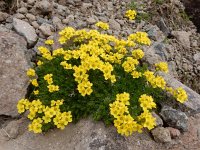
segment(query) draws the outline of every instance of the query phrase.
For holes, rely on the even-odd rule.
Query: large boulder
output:
[[[26,70],[29,68],[28,63],[25,56],[26,46],[26,41],[22,37],[18,35],[13,32],[2,29],[0,29],[0,82],[0,116],[3,115],[14,117],[18,116],[16,105],[19,99],[23,98],[25,96],[28,84],[28,79],[26,76]]]
[[[17,150],[26,150],[31,149],[44,150],[149,150],[147,149],[156,150],[154,149],[165,150],[157,146],[160,146],[146,133],[135,133],[129,137],[122,136],[117,133],[116,129],[112,126],[106,127],[103,122],[95,122],[88,119],[81,119],[78,123],[74,124],[72,123],[67,126],[64,130],[55,129],[48,132],[44,134],[35,134],[28,131],[23,127],[23,130],[26,130],[25,133],[20,133],[16,139],[8,141],[0,141],[0,150],[13,150],[13,146]],[[28,124],[22,122],[22,124]]]

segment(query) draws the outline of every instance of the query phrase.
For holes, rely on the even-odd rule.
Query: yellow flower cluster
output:
[[[28,129],[29,127],[29,131],[33,131],[35,133],[41,133],[42,131],[42,126],[43,120],[40,118],[36,118],[38,119],[34,119],[30,125],[29,123]]]
[[[116,101],[109,105],[110,107],[110,111],[111,115],[115,118],[114,122],[114,126],[117,128],[117,132],[122,135],[128,136],[132,134],[135,131],[142,132],[142,126],[138,124],[137,123],[131,116],[129,113],[128,108],[127,106],[130,105],[129,101],[130,97],[129,93],[125,93],[124,91],[124,93],[116,95]]]
[[[38,47],[38,49],[42,55],[42,57],[46,58],[47,60],[51,60],[54,58],[51,56],[51,52],[45,47],[42,46]]]
[[[130,34],[128,38],[128,40],[131,40],[140,44],[146,45],[150,45],[151,43],[150,39],[148,38],[148,34],[145,32],[137,32],[134,34]]]
[[[63,105],[64,100],[52,100],[51,103],[51,107],[43,105],[41,101],[39,99],[37,100],[33,100],[31,103],[29,100],[25,99],[20,99],[17,105],[18,112],[21,113],[26,112],[24,111],[28,110],[31,112],[28,114],[28,118],[33,121],[32,122],[29,126],[29,131],[33,131],[35,133],[41,133],[42,131],[42,126],[45,124],[52,122],[56,125],[57,128],[64,129],[66,125],[70,122],[72,122],[72,116],[70,111],[68,112],[61,112],[59,107],[62,105]],[[38,117],[38,114],[40,114],[41,117]]]
[[[135,131],[142,132],[142,128],[144,127],[149,129],[150,130],[154,128],[156,124],[155,120],[156,120],[152,115],[150,111],[151,109],[156,108],[156,105],[152,97],[145,94],[141,95],[139,99],[140,105],[142,107],[143,111],[144,112],[140,114],[142,115],[137,116],[136,120],[133,119],[129,113],[128,108],[127,106],[131,104],[129,102],[130,96],[129,94],[124,92],[125,93],[119,94],[118,93],[116,97],[116,101],[111,104],[110,105],[110,111],[111,115],[115,118],[114,123],[114,124],[117,129],[118,133],[122,134],[127,136],[132,134]]]
[[[138,121],[142,123],[141,124],[144,128],[148,128],[149,130],[153,129],[156,125],[156,118],[154,118],[152,114],[148,111],[144,111],[141,115],[137,117]]]
[[[59,91],[59,86],[57,85],[53,85],[53,77],[52,79],[53,74],[48,74],[44,76],[44,80],[46,80],[48,84],[48,86],[47,86],[49,90],[49,92],[52,92],[50,93],[57,91]]]
[[[18,112],[21,114],[21,113],[25,112],[25,109],[26,111],[29,107],[29,103],[30,104],[28,100],[29,99],[23,99],[19,100],[19,101],[17,105]]]
[[[59,40],[60,44],[63,44],[67,42],[67,40],[68,40],[72,37],[74,36],[75,30],[71,27],[66,27],[66,28],[59,32],[60,37]]]
[[[132,51],[132,55],[134,59],[142,59],[144,57],[144,53],[141,49],[137,49]]]
[[[126,11],[125,15],[128,19],[129,17],[129,20],[134,20],[137,14],[135,10],[129,10],[127,11]]]
[[[99,21],[101,22],[97,22],[95,25],[98,27],[99,27],[104,30],[108,30],[109,29],[109,25],[106,23]]]
[[[46,40],[45,43],[47,45],[53,45],[54,43],[54,41],[50,39],[48,40]]]
[[[167,91],[173,95],[177,100],[178,101],[181,103],[184,103],[188,98],[188,96],[185,90],[181,87],[180,87],[176,89],[174,89],[170,87],[166,87],[166,91]]]
[[[154,108],[156,108],[156,106],[155,102],[154,102],[152,97],[145,94],[144,94],[142,95],[141,95],[139,99],[140,105],[144,111],[150,110]]]
[[[163,77],[157,75],[156,77],[154,74],[154,72],[149,71],[145,71],[143,75],[144,75],[147,80],[152,86],[154,88],[160,88],[164,90],[166,86],[166,83],[164,79],[163,78]]]
[[[168,64],[165,62],[161,62],[156,64],[155,63],[156,69],[156,70],[166,72],[164,73],[168,73]]]
[[[139,63],[139,61],[138,60],[131,57],[127,57],[126,60],[125,62],[124,60],[124,64],[123,62],[122,66],[126,72],[130,73],[131,72],[135,70],[136,69],[136,65],[140,64]]]
[[[142,107],[143,111],[143,113],[139,116],[137,118],[139,122],[140,122],[142,126],[149,129],[149,130],[153,129],[156,125],[156,120],[152,115],[150,111],[151,110],[154,108],[156,108],[156,106],[155,102],[154,102],[152,97],[145,94],[144,94],[142,95],[141,95],[139,99],[140,105]]]
[[[51,52],[48,48],[41,46],[37,49],[41,52],[42,57],[50,61],[58,56],[63,59],[60,65],[67,70],[72,70],[75,81],[78,83],[77,88],[79,92],[82,96],[90,95],[93,91],[92,86],[94,85],[89,80],[89,74],[90,70],[101,70],[105,80],[109,80],[113,85],[117,80],[114,71],[115,64],[122,66],[125,72],[130,73],[134,79],[144,76],[149,84],[154,88],[160,88],[169,92],[180,102],[184,102],[187,98],[187,94],[182,88],[174,89],[167,87],[164,79],[163,78],[148,70],[143,73],[138,71],[139,59],[144,58],[144,52],[140,49],[135,49],[140,47],[140,45],[150,45],[151,43],[146,32],[137,32],[129,36],[127,40],[117,38],[113,36],[105,34],[102,34],[96,30],[92,30],[88,31],[84,30],[76,30],[71,27],[68,27],[59,32],[60,37],[59,40],[60,44],[67,44],[71,42],[83,43],[77,46],[74,45],[68,49],[62,48],[57,49]],[[114,124],[117,129],[118,133],[126,136],[130,135],[135,131],[142,132],[142,128],[145,127],[151,130],[155,125],[155,120],[150,111],[157,106],[156,105],[152,97],[145,94],[141,95],[139,99],[140,105],[143,111],[140,115],[134,118],[130,114],[128,108],[130,104],[130,95],[124,92],[116,95],[116,100],[110,105],[110,113],[115,119]],[[37,133],[41,133],[44,124],[53,123],[57,128],[64,129],[67,124],[72,121],[72,117],[71,112],[60,112],[60,106],[63,105],[64,100],[52,100],[50,105],[43,105],[41,101],[38,99],[31,102],[26,99],[21,99],[17,106],[19,113],[22,113],[29,109],[28,118],[33,121],[29,126],[29,130]],[[48,84],[47,89],[51,92],[59,91],[59,86],[53,84],[53,74],[45,74],[44,79]],[[168,72],[167,64],[163,62],[155,64],[157,70]],[[99,22],[95,25],[105,30],[109,30],[109,26],[107,23]],[[129,10],[127,13],[127,18],[134,19],[136,12]],[[26,74],[30,77],[35,77],[36,75],[35,70],[29,69]],[[38,87],[39,85],[36,79],[32,79],[31,82],[33,86]],[[55,42],[52,40],[47,40],[44,44],[51,45]],[[40,94],[39,90],[34,89],[33,93],[36,95]],[[71,61],[79,61],[78,65],[73,65]],[[43,65],[43,61],[38,61],[37,66]],[[133,49],[131,57],[129,54],[131,49]]]

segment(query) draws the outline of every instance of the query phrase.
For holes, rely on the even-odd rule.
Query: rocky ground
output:
[[[149,148],[163,150],[167,149],[174,150],[196,150],[200,149],[200,115],[198,114],[200,109],[200,96],[196,93],[200,93],[200,36],[196,28],[189,19],[184,10],[184,5],[178,0],[145,0],[141,1],[121,0],[39,0],[10,0],[6,1],[0,0],[0,50],[1,54],[0,67],[0,134],[0,150],[10,150],[45,149],[74,150],[86,149],[90,150],[103,149],[108,150],[129,149],[144,150]],[[67,26],[71,26],[77,29],[86,28],[95,29],[94,24],[98,21],[108,22],[111,30],[105,31],[109,34],[113,34],[121,38],[123,38],[132,33],[138,31],[146,31],[151,39],[153,44],[149,47],[144,47],[146,61],[150,64],[156,63],[158,61],[167,61],[169,64],[171,77],[166,77],[169,84],[173,86],[183,85],[175,79],[177,79],[191,88],[185,87],[189,95],[189,101],[183,106],[176,104],[166,107],[167,104],[162,104],[162,110],[155,115],[158,119],[158,127],[151,131],[151,134],[147,131],[142,134],[135,134],[128,138],[122,137],[118,135],[113,127],[106,128],[102,123],[96,123],[89,120],[82,120],[78,124],[69,126],[63,131],[54,130],[42,135],[35,135],[27,131],[26,126],[28,122],[24,117],[17,114],[15,106],[18,100],[26,94],[28,85],[28,80],[25,76],[25,72],[30,65],[35,61],[37,53],[37,46],[41,45],[44,40],[48,38],[54,38],[57,32]],[[124,13],[128,8],[137,9],[138,15],[135,21],[130,21],[124,18]]]

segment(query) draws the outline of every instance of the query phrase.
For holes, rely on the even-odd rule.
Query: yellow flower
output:
[[[35,70],[30,68],[27,72],[27,76],[29,76],[32,77],[30,76],[34,77],[36,75]]]
[[[38,87],[39,86],[37,80],[38,79],[35,79],[31,80],[32,85],[36,87]]]
[[[54,43],[54,41],[50,39],[48,40],[47,41],[46,39],[45,44],[49,45],[53,45]]]
[[[38,66],[40,66],[44,63],[43,62],[39,60],[37,63]]]
[[[97,22],[95,25],[98,27],[99,27],[104,30],[108,30],[109,29],[109,25],[106,23],[99,21],[101,22]]]
[[[128,19],[129,17],[129,20],[134,20],[137,14],[135,10],[129,10],[127,11],[126,11],[125,15]]]
[[[166,62],[161,62],[156,64],[155,63],[156,69],[157,70],[162,71],[166,73],[168,73],[168,66]]]
[[[137,78],[141,77],[142,73],[141,75],[141,72],[134,71],[130,74],[134,77],[132,78]]]
[[[37,90],[33,91],[34,94],[37,95],[39,94],[39,90]]]
[[[53,84],[47,86],[49,90],[49,92],[52,92],[50,93],[57,91],[59,91],[59,86],[55,85],[51,85]]]

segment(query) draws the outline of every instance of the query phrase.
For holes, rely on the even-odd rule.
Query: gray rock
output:
[[[161,17],[160,21],[157,22],[157,24],[161,31],[163,32],[166,37],[170,35],[171,34],[170,30],[165,23],[164,19]]]
[[[39,28],[39,29],[43,34],[43,35],[47,36],[51,36],[53,33],[51,29],[52,29],[52,26],[49,24],[43,23]]]
[[[166,127],[166,129],[168,129],[170,133],[172,139],[174,139],[180,136],[181,134],[179,130],[171,127]]]
[[[195,54],[194,54],[193,58],[195,61],[196,62],[198,63],[196,64],[200,64],[200,52]]]
[[[197,136],[200,141],[200,126],[197,130]]]
[[[81,11],[82,13],[86,13],[88,10],[88,8],[91,8],[93,6],[92,3],[82,3]]]
[[[96,21],[93,17],[89,17],[87,20],[88,24],[91,24],[89,25],[96,23]]]
[[[118,30],[117,31],[121,29],[121,27],[119,23],[113,19],[110,19],[109,22],[110,28],[114,30]]]
[[[13,139],[17,138],[17,137],[19,133],[19,126],[20,120],[15,120],[17,121],[12,121],[8,123],[8,124],[5,128],[5,130],[8,135],[6,135],[10,137],[7,137]]]
[[[176,37],[177,40],[181,43],[183,47],[187,49],[190,48],[190,37],[191,33],[190,32],[182,31],[172,31],[172,35]]]
[[[168,53],[167,53],[165,44],[161,42],[154,42],[156,43],[152,43],[154,44],[152,45],[154,49],[155,54],[159,55],[163,61],[167,61],[169,56],[168,57]]]
[[[18,33],[26,38],[27,42],[29,47],[34,46],[35,42],[36,44],[37,38],[38,38],[34,28],[28,23],[24,21],[20,20],[16,18],[13,18],[13,26],[17,33]]]
[[[79,29],[87,27],[87,23],[81,20],[77,19],[76,21],[77,25],[78,30]]]
[[[25,15],[18,13],[13,15],[15,16],[14,17],[18,19],[24,19],[25,17]]]
[[[52,24],[52,22],[46,19],[39,17],[35,17],[37,18],[37,22],[40,26],[41,25],[44,23],[48,24]]]
[[[0,12],[0,22],[2,22],[6,20],[9,16],[7,13]]]
[[[155,141],[163,143],[167,143],[171,142],[171,138],[169,130],[163,127],[157,127],[151,131],[152,134],[155,140]]]
[[[13,24],[11,23],[6,23],[5,26],[7,29],[12,30],[13,28]]]
[[[53,10],[53,5],[50,1],[46,0],[41,0],[43,1],[38,2],[36,6],[36,8],[40,10],[42,14],[47,14],[52,12]]]
[[[154,112],[152,112],[153,117],[156,118],[156,126],[163,126],[163,121],[160,117],[159,115],[158,115]]]
[[[18,8],[17,12],[23,14],[24,14],[28,13],[28,9],[25,7],[23,7],[19,9]]]
[[[188,122],[188,118],[184,112],[179,111],[167,106],[164,106],[161,110],[160,114],[165,122],[167,124],[171,127],[173,127],[179,129],[183,131],[187,131],[188,127],[187,122]]]
[[[97,18],[99,18],[99,20],[101,20],[103,22],[107,22],[108,20],[108,18],[106,17],[101,16]]]
[[[31,23],[34,28],[37,29],[39,28],[39,23],[38,25],[37,21],[34,21]]]
[[[56,17],[53,17],[52,21],[54,26],[55,26],[56,29],[60,30],[64,28],[63,24],[62,23],[61,19],[55,16]]]
[[[17,150],[27,150],[31,149],[44,150],[149,150],[147,149],[155,150],[157,146],[159,150],[164,150],[158,146],[158,144],[152,140],[152,138],[146,133],[135,133],[129,137],[125,137],[118,134],[113,126],[105,127],[104,122],[95,122],[88,119],[81,119],[78,123],[74,124],[70,124],[63,130],[59,130],[55,129],[44,134],[34,134],[28,131],[18,137],[17,139],[2,143],[0,149],[3,150],[13,150],[14,147]],[[25,127],[22,129],[27,130]],[[22,142],[24,144],[18,144]]]
[[[157,26],[152,26],[148,29],[148,33],[147,31],[149,38],[151,38],[151,39],[156,41],[160,41],[164,40],[164,37],[162,33],[158,28]]]
[[[27,0],[27,3],[30,5],[34,5],[35,1],[36,0]]]
[[[113,9],[113,2],[107,2],[107,9],[110,11],[114,10]]]
[[[31,21],[35,21],[36,19],[37,18],[33,15],[29,13],[27,13],[26,16],[27,19]]]
[[[0,65],[0,96],[0,115],[5,115],[15,117],[19,116],[16,106],[19,99],[24,98],[27,91],[27,88],[29,84],[29,80],[27,76],[26,75],[26,71],[29,67],[28,63],[25,56],[25,51],[27,51],[26,46],[26,41],[20,36],[11,31],[7,32],[3,31],[0,31],[0,50],[1,54]]]

